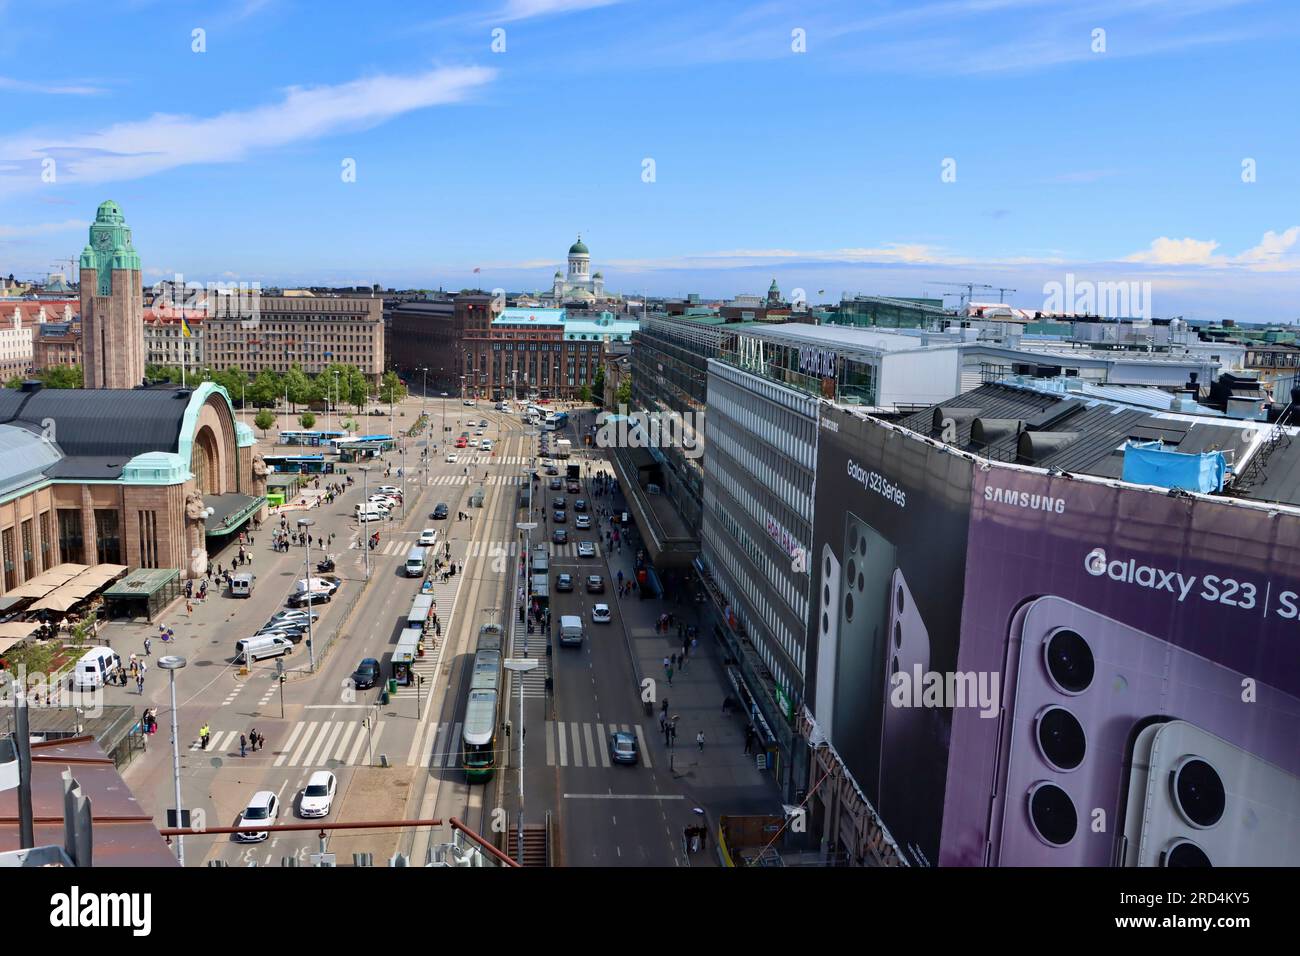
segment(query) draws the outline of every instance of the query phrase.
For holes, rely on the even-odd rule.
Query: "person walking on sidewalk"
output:
[[[151,652],[151,639],[148,637],[146,637],[143,642],[145,654],[146,656],[150,656]]]
[[[241,733],[240,738],[240,754],[241,758],[246,757],[247,751],[247,743],[248,745],[247,737]]]
[[[210,730],[209,725],[205,723],[200,729],[199,733],[201,746],[201,749],[206,750],[208,746],[210,735]]]
[[[697,733],[696,737],[696,741],[700,752],[702,752],[704,748],[704,742],[705,738],[704,733],[702,730]]]
[[[744,754],[748,756],[751,752],[754,740],[755,734],[753,725],[751,723],[746,730],[745,737]]]

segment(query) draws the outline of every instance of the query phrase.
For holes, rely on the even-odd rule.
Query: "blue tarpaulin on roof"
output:
[[[1221,452],[1190,454],[1165,449],[1161,442],[1130,443],[1124,449],[1123,480],[1128,482],[1207,493],[1222,491],[1226,474],[1226,460]]]

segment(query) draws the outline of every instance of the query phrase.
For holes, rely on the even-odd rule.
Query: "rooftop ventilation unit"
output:
[[[1052,455],[1077,441],[1081,435],[1077,432],[1026,431],[1021,433],[1017,441],[1017,462],[1035,464],[1041,463]]]

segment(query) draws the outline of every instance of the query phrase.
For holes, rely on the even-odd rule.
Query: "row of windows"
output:
[[[769,405],[763,406],[763,415],[756,412],[752,396],[746,390],[727,383],[719,383],[710,394],[711,404],[722,406],[730,417],[746,430],[791,458],[797,459],[804,468],[814,470],[816,466],[816,424],[813,419],[787,411],[783,405],[775,409]]]
[[[753,436],[727,430],[722,418],[724,401],[714,401],[712,413],[706,421],[706,443],[710,450],[717,449],[729,455],[763,487],[770,488],[776,498],[795,514],[812,514],[811,478],[809,472],[798,467],[789,458],[771,454],[771,445],[764,443]],[[706,460],[706,470],[713,469],[712,463]]]
[[[17,529],[18,535],[15,541],[15,527],[6,528],[0,535],[0,550],[3,556],[4,588],[6,592],[19,585],[19,565],[22,569],[22,581],[29,580],[52,566],[50,527],[50,514],[48,510],[39,514],[35,521],[31,518],[22,519]]]
[[[732,581],[739,585],[742,594],[753,597],[765,606],[761,590],[736,558],[733,550],[717,534],[707,516],[702,539],[704,546],[705,560],[723,573],[716,575],[719,588],[737,616],[748,632],[752,643],[773,676],[774,681],[791,701],[797,701],[798,697],[793,688],[792,682],[781,662],[772,651],[771,642],[761,634],[745,612],[743,603],[739,601]],[[802,661],[799,665],[802,671]]]
[[[768,539],[780,556],[775,560],[769,556],[770,552],[758,546],[746,531],[735,530],[732,535],[750,550],[753,562],[776,588],[796,619],[805,621],[807,614],[807,580],[805,574],[792,570],[793,558],[780,551],[773,539]],[[737,511],[748,515],[755,528],[764,529],[769,511],[763,508],[745,484],[728,471],[726,463],[716,460],[727,456],[718,454],[716,450],[709,455],[708,470],[713,479],[713,484],[705,486],[704,497],[707,508],[712,500],[715,510],[721,509],[714,489],[719,487],[726,491],[737,507],[718,511],[725,516],[729,528],[734,521]],[[795,538],[796,546],[803,548],[806,555],[810,550],[800,538],[800,532],[807,532],[807,522],[798,516],[791,521],[785,513],[775,516]]]

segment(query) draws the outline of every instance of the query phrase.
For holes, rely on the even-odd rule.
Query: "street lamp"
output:
[[[169,673],[171,704],[171,715],[173,762],[174,791],[176,826],[181,828],[182,812],[178,720],[176,699],[175,672],[188,664],[184,657],[175,655],[166,655],[157,660],[157,666]],[[177,855],[179,864],[183,867],[185,863],[183,835],[177,835]]]
[[[359,468],[363,475],[363,498],[362,511],[363,513],[368,502],[368,476],[370,469],[370,465],[361,465]],[[369,541],[367,540],[362,543],[365,561],[365,580],[368,581],[370,576]],[[359,520],[358,525],[363,524]],[[361,516],[359,512],[358,520]]]
[[[311,518],[301,518],[296,521],[299,529],[306,532],[305,542],[306,546],[305,555],[305,574],[307,589],[307,611],[308,635],[307,639],[310,669],[314,674],[315,666],[312,615],[313,583],[311,575],[310,558],[310,529],[316,522]]]
[[[523,859],[524,776],[524,703],[522,674],[537,668],[539,661],[534,658],[513,658],[504,660],[504,668],[515,672],[519,687],[519,725],[517,730],[519,746],[519,790],[518,835],[517,843],[520,863]]]

